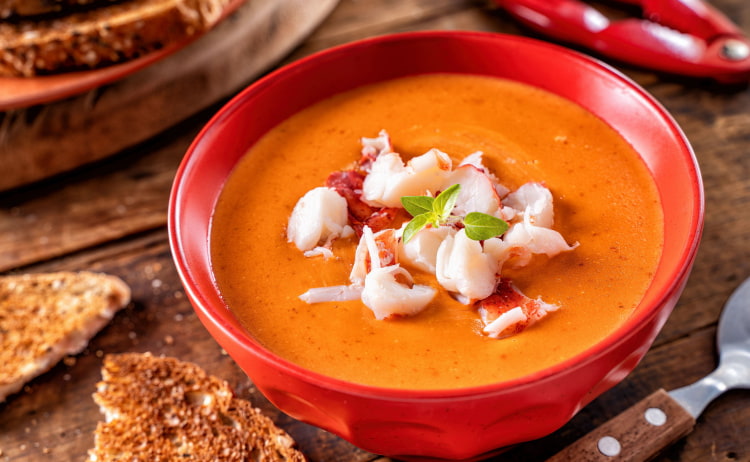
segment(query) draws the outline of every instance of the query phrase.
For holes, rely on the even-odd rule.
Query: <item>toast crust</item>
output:
[[[0,276],[0,403],[8,396],[20,390],[26,382],[50,369],[65,356],[78,353],[84,349],[90,339],[109,322],[116,312],[128,304],[131,296],[130,288],[120,279],[114,276],[90,272],[60,272],[50,273]]]
[[[96,5],[111,3],[124,0],[0,0],[0,18],[4,19],[9,18],[44,15],[59,13]]]
[[[172,358],[154,356],[149,353],[126,353],[105,356],[102,371],[102,379],[93,398],[107,418],[98,424],[95,436],[95,448],[89,452],[89,461],[145,460],[178,461],[190,459],[203,461],[220,460],[227,462],[242,461],[270,462],[275,461],[305,461],[303,454],[295,449],[293,439],[247,401],[235,397],[227,382],[209,375],[197,365]]]
[[[24,20],[0,23],[0,76],[28,77],[73,70],[93,69],[137,58],[146,54],[181,42],[214,26],[223,15],[231,0],[130,0],[49,19],[35,20]]]

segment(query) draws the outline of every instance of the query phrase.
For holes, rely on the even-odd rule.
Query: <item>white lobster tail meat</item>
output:
[[[545,254],[550,258],[562,252],[573,250],[579,244],[568,245],[560,233],[552,229],[532,224],[530,216],[526,215],[524,221],[513,224],[505,234],[502,239],[509,248],[524,248],[533,254]]]
[[[370,138],[364,137],[360,139],[362,147],[361,152],[363,159],[374,160],[382,154],[393,152],[392,144],[389,135],[385,130],[381,130],[376,138]]]
[[[556,305],[547,303],[539,299],[531,299],[518,290],[508,279],[503,278],[498,283],[495,293],[483,300],[477,302],[479,315],[484,325],[483,332],[493,338],[504,338],[521,332],[546,316],[551,312],[560,308]]]
[[[551,228],[554,222],[553,198],[551,192],[546,187],[539,183],[535,182],[531,182],[523,185],[515,191],[509,194],[504,200],[504,204],[524,213],[531,223],[537,226],[547,228]]]
[[[398,265],[393,265],[380,268],[373,268],[366,276],[364,286],[361,297],[363,302],[374,314],[377,320],[382,320],[397,316],[409,316],[419,313],[432,301],[436,294],[436,290],[429,286],[415,285],[410,274],[403,268]]]
[[[360,285],[364,284],[365,278],[369,271],[374,268],[379,268],[396,264],[398,259],[398,243],[397,230],[389,228],[373,233],[370,227],[364,226],[362,235],[355,252],[355,257],[349,279],[353,284]]]
[[[363,288],[360,286],[352,284],[353,285],[343,285],[312,288],[299,296],[301,300],[309,304],[324,302],[335,301],[337,302],[357,300],[361,298]]]
[[[368,205],[380,207],[401,207],[400,199],[404,196],[413,196],[424,195],[428,192],[440,190],[445,186],[452,167],[452,161],[448,155],[436,149],[432,149],[421,156],[414,157],[405,165],[399,154],[391,152],[380,154],[371,166],[370,170],[363,183],[363,191],[362,198]]]
[[[448,186],[458,183],[461,187],[456,202],[453,214],[463,216],[471,212],[479,212],[498,217],[503,219],[501,200],[490,177],[481,170],[473,165],[463,165],[454,170],[451,174],[448,180]]]
[[[363,284],[361,297],[362,301],[374,314],[377,319],[386,319],[397,315],[408,316],[421,312],[436,295],[436,290],[428,286],[413,284],[413,278],[409,272],[396,263],[398,253],[398,245],[394,229],[387,229],[374,234],[369,227],[365,226],[356,252],[354,265],[350,278],[354,285]],[[362,272],[366,273],[363,278]]]
[[[459,163],[458,167],[461,167],[465,165],[471,165],[478,169],[487,175],[492,182],[499,197],[504,198],[510,191],[510,189],[500,183],[498,179],[483,163],[483,151],[477,151],[467,156]]]
[[[491,256],[497,262],[498,268],[498,273],[502,273],[502,269],[506,263],[511,262],[510,267],[519,268],[525,266],[530,262],[533,255],[530,249],[521,244],[512,244],[504,239],[494,238],[485,241],[483,246],[484,252]],[[504,236],[508,234],[506,232]]]
[[[353,231],[348,225],[347,201],[334,190],[326,187],[318,187],[309,191],[298,201],[293,210],[287,226],[287,237],[289,242],[293,242],[300,251],[309,251],[319,246],[328,246],[336,238],[348,235]]]
[[[493,257],[483,252],[482,247],[478,241],[470,240],[463,229],[452,236],[447,236],[438,249],[436,263],[436,277],[441,286],[447,290],[461,296],[460,298],[470,301],[483,299],[489,296],[494,290],[496,283],[497,262]]]
[[[446,237],[455,235],[457,231],[454,227],[448,226],[439,226],[438,228],[430,227],[424,228],[414,235],[408,243],[404,244],[402,239],[400,242],[399,253],[400,260],[422,270],[431,274],[436,274],[436,269],[437,253],[440,246]]]
[[[501,333],[510,331],[514,325],[526,325],[528,318],[521,307],[515,307],[501,314],[491,322],[487,320],[487,311],[480,308],[479,311],[484,323],[486,324],[482,331],[489,336],[495,338],[499,338]]]
[[[575,249],[579,244],[568,245],[560,233],[555,230],[538,226],[531,224],[529,217],[524,217],[524,221],[518,222],[510,226],[509,230],[503,235],[502,239],[493,238],[484,242],[484,252],[491,256],[498,263],[499,273],[506,263],[515,268],[526,266],[531,260],[534,254],[544,254],[551,258],[557,254]]]

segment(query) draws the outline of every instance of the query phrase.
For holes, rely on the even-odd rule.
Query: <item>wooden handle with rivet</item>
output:
[[[695,418],[662,389],[660,389],[583,437],[548,460],[550,462],[643,462],[652,459],[662,450],[689,433],[695,425]]]

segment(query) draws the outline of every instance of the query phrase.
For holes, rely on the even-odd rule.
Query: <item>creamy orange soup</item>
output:
[[[239,163],[223,190],[213,218],[210,245],[217,284],[225,300],[251,335],[273,352],[306,368],[352,382],[409,389],[441,389],[479,385],[520,377],[574,356],[605,337],[632,313],[651,280],[662,249],[662,215],[654,182],[634,150],[610,127],[575,104],[554,95],[518,83],[476,76],[426,75],[388,81],[335,96],[298,113],[271,130]],[[322,186],[331,172],[348,168],[360,155],[359,137],[373,137],[382,129],[388,130],[396,150],[406,159],[436,147],[457,161],[478,150],[484,151],[484,163],[512,190],[529,181],[543,182],[554,194],[555,229],[579,248],[553,257],[535,256],[531,266],[505,273],[525,295],[560,305],[560,309],[518,335],[500,340],[483,336],[477,313],[441,291],[428,308],[414,317],[380,321],[359,301],[306,304],[297,297],[309,288],[347,284],[357,238],[337,240],[333,248],[338,259],[308,258],[286,239],[285,228],[295,202],[313,187]],[[415,273],[416,282],[435,285],[434,277]]]

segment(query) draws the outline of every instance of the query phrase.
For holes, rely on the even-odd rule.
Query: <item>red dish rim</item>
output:
[[[704,198],[702,182],[695,156],[685,136],[671,116],[655,99],[624,75],[607,65],[585,55],[551,44],[522,37],[480,32],[428,31],[386,35],[339,46],[306,57],[274,72],[256,82],[233,98],[218,112],[195,138],[177,172],[169,204],[169,238],[177,268],[190,298],[198,307],[223,333],[245,349],[282,369],[288,374],[302,381],[318,383],[324,387],[346,394],[404,401],[422,401],[476,397],[526,387],[554,376],[566,369],[595,361],[599,357],[636,334],[636,327],[647,323],[657,316],[660,307],[679,292],[694,259],[701,236],[704,211]],[[499,383],[464,388],[413,390],[370,386],[341,380],[310,371],[275,355],[262,347],[246,333],[227,322],[205,298],[195,291],[196,282],[181,250],[180,228],[176,225],[182,212],[180,202],[184,201],[183,183],[196,148],[202,141],[222,120],[231,117],[237,105],[251,93],[260,91],[284,75],[303,72],[309,66],[315,66],[318,61],[330,59],[341,53],[349,54],[355,49],[386,43],[417,39],[456,39],[465,40],[497,40],[514,41],[525,47],[551,50],[579,62],[592,72],[601,74],[627,88],[643,105],[648,107],[670,126],[672,137],[681,141],[686,163],[692,164],[692,189],[695,202],[691,210],[691,233],[674,272],[668,276],[670,280],[650,310],[638,311],[605,339],[573,357],[532,374]]]

